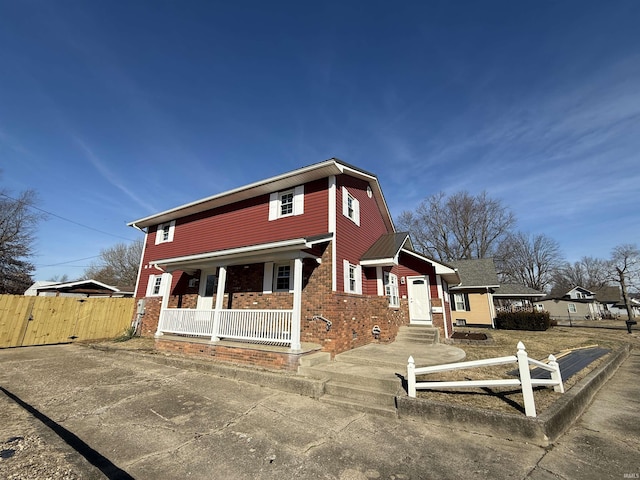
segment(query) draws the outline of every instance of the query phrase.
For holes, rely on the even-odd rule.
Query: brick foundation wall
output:
[[[181,354],[239,364],[262,367],[268,369],[277,370],[296,371],[299,363],[300,354],[259,350],[259,346],[255,349],[250,348],[243,346],[235,347],[220,345],[182,341],[168,340],[160,338],[155,341],[156,349],[160,351]]]

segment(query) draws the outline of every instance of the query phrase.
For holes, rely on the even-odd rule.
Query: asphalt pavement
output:
[[[640,353],[635,350],[598,394],[582,418],[549,448],[400,418],[387,418],[343,409],[307,397],[217,376],[206,372],[161,364],[146,356],[96,350],[76,345],[0,349],[0,478],[169,479],[276,479],[289,478],[358,480],[363,479],[449,479],[472,478],[511,479],[608,479],[640,478],[640,424],[638,416]]]

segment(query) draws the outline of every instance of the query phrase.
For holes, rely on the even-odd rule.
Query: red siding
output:
[[[336,222],[336,258],[337,288],[338,292],[344,292],[344,283],[343,260],[347,260],[351,263],[357,265],[364,252],[382,235],[388,232],[384,222],[380,207],[376,203],[375,197],[368,198],[367,192],[368,182],[346,175],[337,176]],[[360,208],[360,226],[342,214],[342,186],[347,188],[349,193],[358,200]],[[370,284],[363,273],[363,294],[365,289],[372,294],[377,294],[377,290],[370,292],[371,288]]]
[[[144,296],[146,289],[149,275],[162,273],[153,268],[143,268],[156,260],[191,255],[290,239],[312,236],[328,232],[328,179],[321,179],[304,185],[304,214],[269,221],[269,195],[264,195],[222,207],[177,219],[173,241],[155,245],[156,227],[150,227],[149,233],[146,237],[146,244],[137,296]]]

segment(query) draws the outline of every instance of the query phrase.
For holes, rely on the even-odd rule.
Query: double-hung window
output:
[[[289,291],[291,287],[291,268],[290,264],[284,264],[280,265],[276,265],[275,272],[275,291]]]
[[[346,187],[342,187],[342,211],[343,215],[353,221],[356,225],[360,226],[360,209],[359,202],[352,193],[348,191]]]
[[[156,233],[155,243],[156,245],[162,243],[172,242],[173,240],[175,228],[175,220],[158,225]]]
[[[345,259],[343,265],[344,273],[344,292],[351,293],[362,294],[362,267],[359,265],[355,265],[350,263]]]
[[[397,275],[389,272],[384,272],[384,279],[385,295],[389,298],[389,307],[400,307],[399,294]]]
[[[293,288],[294,261],[287,261],[282,263],[267,262],[264,264],[263,293],[282,292],[292,292]]]
[[[286,217],[301,215],[304,213],[304,186],[300,185],[295,188],[271,193],[269,201],[269,221],[275,220]]]
[[[577,309],[575,304],[573,303],[569,303],[568,306],[568,312],[571,313],[577,313]]]
[[[162,294],[163,279],[163,275],[150,275],[148,281],[146,295],[147,297],[156,296],[161,296]]]

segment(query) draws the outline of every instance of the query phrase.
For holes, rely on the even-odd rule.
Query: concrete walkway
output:
[[[574,427],[549,448],[402,419],[380,417],[325,404],[309,398],[217,376],[197,370],[161,364],[151,356],[100,351],[69,345],[0,350],[0,478],[29,478],[244,479],[315,478],[349,480],[382,479],[448,479],[473,478],[549,480],[554,479],[606,479],[637,478],[640,473],[640,425],[637,421],[637,403],[640,396],[640,356],[634,351]]]

